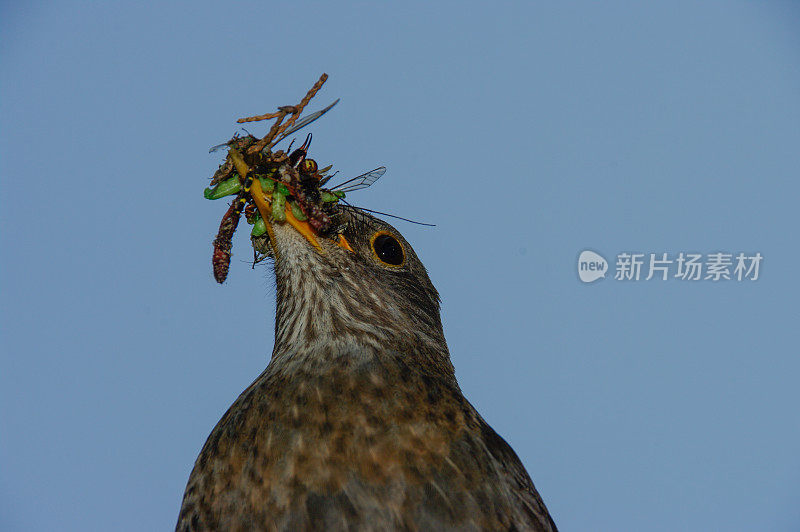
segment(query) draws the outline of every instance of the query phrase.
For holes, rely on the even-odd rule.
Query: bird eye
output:
[[[381,231],[374,234],[371,239],[372,250],[379,261],[387,265],[397,267],[402,266],[405,260],[405,256],[403,248],[399,241],[389,233]]]

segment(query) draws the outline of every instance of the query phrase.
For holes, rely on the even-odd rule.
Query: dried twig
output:
[[[327,74],[323,73],[318,80],[307,93],[297,106],[282,106],[278,112],[260,116],[270,116],[270,118],[277,118],[276,122],[265,137],[249,148],[247,153],[251,154],[259,152],[271,144],[274,139],[284,131],[293,125],[305,107],[321,88],[328,78]],[[287,115],[291,115],[288,121],[282,122]],[[248,119],[239,119],[240,122]]]
[[[238,119],[236,123],[245,123],[270,119],[278,117],[281,113],[281,111],[277,111],[279,112],[270,113],[248,117]]]
[[[284,124],[279,132],[279,134],[293,125],[305,107],[321,88],[328,78],[328,74],[323,73],[317,82],[316,82],[297,106],[295,106],[295,110],[289,120]]]
[[[276,121],[271,128],[267,135],[248,149],[247,153],[251,154],[259,152],[266,147],[270,145],[272,141],[279,132],[281,124],[287,113],[284,111],[280,111]]]

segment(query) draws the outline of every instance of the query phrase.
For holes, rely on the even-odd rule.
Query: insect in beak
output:
[[[211,152],[227,146],[229,154],[211,179],[211,187],[205,188],[204,197],[213,200],[235,194],[235,199],[223,217],[214,245],[212,263],[216,280],[221,284],[227,276],[231,257],[232,239],[242,212],[253,227],[251,237],[255,246],[262,250],[269,246],[277,256],[275,246],[274,223],[288,223],[322,254],[324,250],[318,239],[323,236],[347,251],[354,251],[336,224],[339,203],[348,192],[369,186],[384,173],[384,167],[344,182],[340,191],[321,188],[332,175],[328,175],[330,166],[319,170],[316,161],[307,157],[312,138],[309,133],[300,148],[273,151],[275,145],[296,131],[315,121],[336,105],[338,99],[323,109],[298,120],[305,107],[327,80],[327,75],[323,74],[298,105],[278,107],[278,111],[240,119],[240,123],[272,119],[276,119],[267,135],[260,139],[248,133],[245,137],[236,135],[226,143],[215,146]]]

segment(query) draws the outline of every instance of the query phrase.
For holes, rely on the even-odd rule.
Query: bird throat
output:
[[[432,324],[413,314],[386,289],[373,270],[364,266],[354,254],[332,245],[320,254],[289,227],[278,226],[275,230],[280,251],[274,263],[276,282],[276,311],[275,344],[271,364],[278,363],[290,366],[311,366],[324,365],[346,353],[351,357],[370,358],[392,352],[400,354],[410,359],[419,358],[419,362],[436,369],[449,379],[454,374],[440,324]]]

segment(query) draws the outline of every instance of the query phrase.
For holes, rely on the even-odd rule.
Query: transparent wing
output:
[[[223,148],[230,146],[238,140],[243,139],[250,137],[253,139],[253,143],[256,140],[250,132],[243,128],[242,129],[246,134],[246,136],[239,136],[238,132],[228,141],[214,146],[209,149],[209,153],[215,152]]]
[[[436,224],[421,222],[399,216],[379,211],[373,210],[358,206],[353,205],[342,199],[340,200],[350,209],[357,211],[362,211],[383,216],[386,216],[398,219],[415,224],[425,226],[431,227],[435,227]]]
[[[377,181],[380,177],[384,175],[386,171],[386,167],[382,166],[375,169],[350,179],[333,188],[332,190],[347,193],[369,187]]]
[[[209,149],[209,153],[212,153],[217,151],[223,148],[228,146],[230,141],[224,143],[216,145]]]
[[[295,123],[294,125],[282,133],[272,144],[276,144],[290,135],[301,129],[319,118],[336,105],[341,100],[337,98],[333,103],[321,110],[313,113]]]
[[[292,127],[288,129],[272,143],[272,145],[276,144],[290,135],[301,129],[319,118],[336,105],[341,99],[337,99],[333,103],[321,110],[313,113],[295,123]],[[209,149],[210,154],[230,145],[233,140],[217,145]]]

